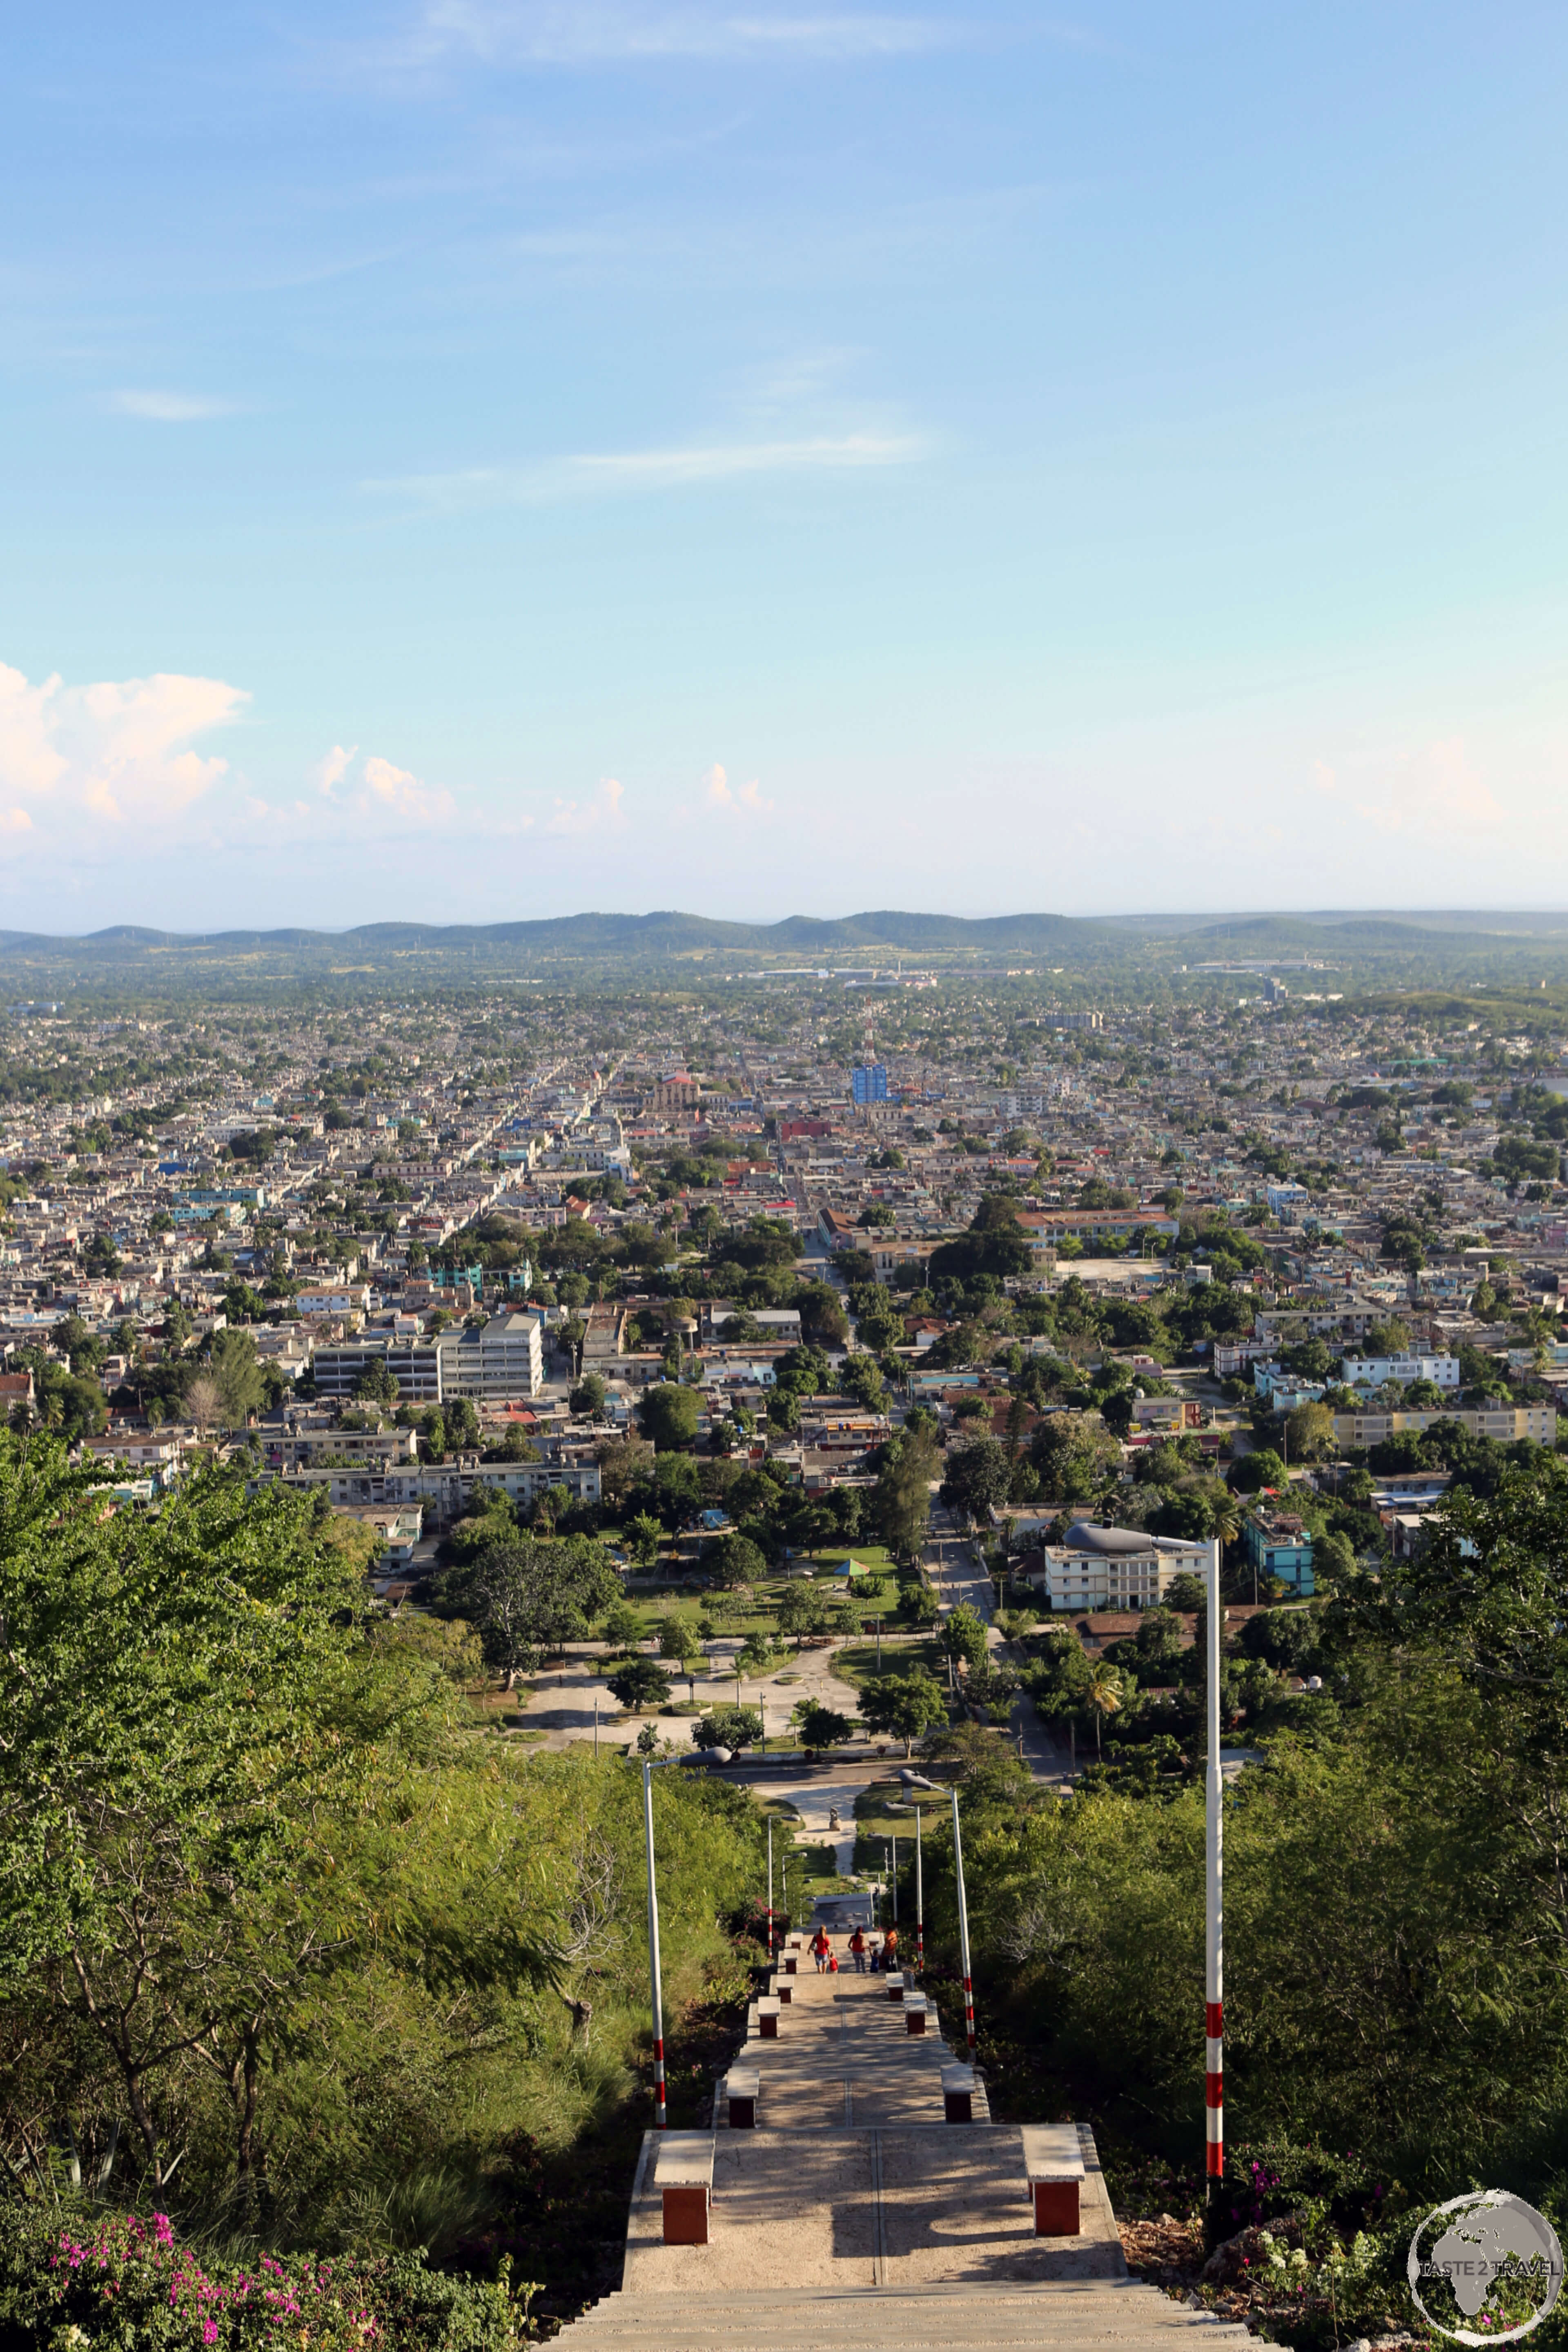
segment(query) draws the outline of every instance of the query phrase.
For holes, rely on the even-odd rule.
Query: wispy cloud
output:
[[[584,801],[556,798],[551,816],[544,822],[543,832],[557,835],[575,835],[591,833],[620,831],[625,826],[624,787],[616,778],[603,778],[595,793]]]
[[[449,790],[426,784],[410,771],[400,768],[381,755],[368,755],[353,778],[359,748],[335,745],[314,769],[319,795],[358,818],[383,824],[390,820],[416,829],[442,825],[457,814],[457,804]]]
[[[773,814],[774,803],[762,796],[759,780],[754,780],[738,787],[731,786],[724,768],[716,762],[702,778],[705,804],[709,810],[741,815],[765,816]]]
[[[702,486],[773,473],[884,468],[919,461],[929,446],[918,435],[857,434],[573,455],[530,468],[473,468],[372,480],[363,486],[367,491],[402,493],[433,508],[452,509]]]
[[[406,62],[428,62],[442,57],[468,58],[493,66],[583,67],[664,58],[728,58],[795,57],[831,61],[917,54],[950,46],[962,37],[963,27],[947,18],[858,11],[803,13],[626,6],[561,5],[540,0],[430,0],[403,47]]]
[[[217,398],[158,390],[120,390],[109,394],[108,406],[115,413],[154,423],[175,424],[207,420],[237,414],[237,404]]]
[[[1414,749],[1403,749],[1374,761],[1355,760],[1350,778],[1323,760],[1313,762],[1313,783],[1319,793],[1347,807],[1384,836],[1405,835],[1434,838],[1464,837],[1494,832],[1508,823],[1508,814],[1483,777],[1475,772],[1464,741],[1451,737]]]

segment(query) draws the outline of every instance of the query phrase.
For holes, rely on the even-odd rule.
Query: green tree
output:
[[[840,1371],[838,1384],[844,1392],[856,1400],[868,1412],[881,1413],[887,1409],[887,1393],[881,1371],[874,1356],[861,1352],[852,1352],[846,1356]]]
[[[809,1581],[800,1580],[790,1584],[779,1601],[775,1614],[779,1632],[795,1637],[798,1651],[806,1634],[826,1631],[827,1616],[826,1595]]]
[[[395,1407],[401,1393],[397,1381],[384,1359],[377,1358],[369,1362],[355,1380],[353,1393],[359,1400],[382,1403],[391,1407]]]
[[[855,1736],[855,1727],[849,1717],[813,1700],[798,1701],[792,1711],[792,1720],[797,1727],[803,1745],[809,1749],[821,1750],[844,1744]]]
[[[721,1586],[731,1590],[755,1585],[766,1574],[766,1561],[759,1547],[747,1537],[737,1532],[721,1538],[711,1557],[712,1571]]]
[[[691,1735],[693,1747],[708,1752],[721,1748],[737,1754],[756,1745],[763,1737],[763,1720],[758,1710],[742,1705],[712,1708],[694,1725]]]
[[[1286,1426],[1291,1459],[1302,1463],[1319,1460],[1332,1453],[1335,1444],[1332,1412],[1324,1403],[1309,1402],[1295,1408],[1287,1417]]]
[[[860,1715],[872,1733],[904,1740],[906,1758],[912,1753],[913,1743],[934,1726],[946,1721],[946,1705],[938,1683],[928,1674],[919,1671],[904,1675],[886,1675],[867,1681],[860,1696]]]
[[[1102,1659],[1091,1663],[1085,1688],[1084,1696],[1094,1717],[1097,1758],[1101,1751],[1101,1728],[1104,1718],[1122,1706],[1125,1687],[1122,1675],[1119,1670]]]
[[[560,1650],[567,1641],[587,1639],[592,1624],[620,1594],[619,1580],[601,1544],[584,1537],[548,1541],[520,1538],[484,1544],[468,1563],[447,1572],[439,1585],[441,1601],[469,1618],[479,1636],[486,1664],[511,1687],[518,1675],[536,1669],[544,1650]]]
[[[944,1654],[956,1664],[961,1661],[974,1668],[985,1659],[987,1645],[985,1622],[968,1603],[959,1603],[941,1621],[937,1635],[939,1645]]]
[[[265,1382],[257,1358],[254,1336],[247,1330],[224,1328],[214,1334],[211,1350],[211,1372],[217,1388],[226,1426],[242,1428],[250,1414],[259,1410],[265,1396]]]
[[[660,1656],[678,1663],[684,1672],[701,1654],[701,1644],[695,1626],[690,1619],[677,1612],[671,1612],[660,1620],[656,1629]]]
[[[596,1421],[601,1417],[608,1393],[606,1383],[597,1372],[588,1372],[570,1392],[568,1401],[570,1410],[574,1415]]]
[[[481,1433],[477,1412],[471,1400],[461,1396],[446,1401],[443,1412],[448,1444],[454,1452],[476,1449],[480,1444]]]
[[[609,1678],[608,1688],[624,1708],[632,1713],[658,1712],[668,1705],[671,1694],[669,1677],[651,1658],[640,1657],[629,1661]]]
[[[916,1631],[925,1631],[937,1624],[941,1612],[938,1596],[928,1585],[910,1580],[901,1591],[898,1604],[898,1615],[903,1623]]]
[[[940,1492],[942,1498],[964,1524],[988,1521],[992,1507],[1006,1499],[1014,1466],[1004,1445],[994,1436],[979,1436],[950,1450]]]
[[[1236,1492],[1251,1495],[1267,1488],[1281,1489],[1288,1484],[1288,1475],[1282,1456],[1271,1447],[1256,1448],[1237,1461],[1229,1474]]]
[[[600,1624],[600,1638],[614,1649],[635,1650],[643,1634],[643,1622],[638,1612],[624,1601],[616,1600],[611,1603]]]
[[[696,1391],[671,1382],[656,1383],[645,1391],[638,1406],[638,1417],[643,1432],[659,1452],[685,1450],[694,1444],[698,1427],[699,1400]]]
[[[408,1741],[432,1762],[444,1737],[440,1694],[399,1632],[372,1627],[364,1583],[309,1503],[274,1485],[251,1495],[234,1472],[198,1472],[153,1515],[106,1515],[89,1478],[71,1474],[58,1445],[0,1439],[0,1696],[7,1727],[0,1750],[0,1899],[7,1923],[0,1974],[14,2031],[22,2017],[87,2084],[110,2083],[112,2110],[129,2120],[154,2191],[174,2169],[166,2137],[172,2077],[187,2114],[204,2068],[223,2086],[239,2183],[251,2170],[257,2100],[288,2016],[369,1934],[393,1755]],[[400,1832],[407,1852],[419,1836],[406,1807]],[[465,1811],[448,1789],[447,1822]]]
[[[1042,1494],[1052,1501],[1069,1506],[1091,1500],[1109,1474],[1120,1467],[1121,1449],[1097,1414],[1074,1411],[1049,1414],[1037,1424],[1030,1437],[1030,1461],[1039,1478]]]
[[[633,1564],[644,1570],[655,1567],[659,1557],[665,1532],[662,1522],[650,1513],[643,1512],[633,1517],[626,1528],[628,1549]]]
[[[916,1425],[912,1420],[886,1444],[872,1498],[872,1516],[889,1549],[898,1557],[914,1560],[924,1544],[930,1522],[931,1486],[938,1467],[937,1448],[930,1430],[923,1424]]]

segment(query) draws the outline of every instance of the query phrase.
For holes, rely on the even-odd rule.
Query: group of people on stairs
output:
[[[898,1957],[899,1938],[897,1926],[889,1927],[879,1941],[873,1937],[868,1939],[864,1930],[857,1925],[847,1940],[847,1950],[856,1973],[890,1969],[901,1965]],[[831,1937],[825,1927],[819,1925],[809,1945],[817,1973],[839,1972],[839,1964]]]

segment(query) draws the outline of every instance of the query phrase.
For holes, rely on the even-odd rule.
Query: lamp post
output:
[[[647,1899],[656,2112],[656,2128],[662,2131],[667,2126],[664,2044],[662,2024],[662,1999],[651,1785],[652,1763],[646,1760],[643,1767],[645,1832],[647,1864]]]
[[[916,1859],[915,1869],[916,1906],[916,1971],[923,1970],[923,1885],[921,1811],[917,1799],[915,1806],[916,1830]]]
[[[955,1872],[964,2000],[967,2055],[973,2064],[975,2050],[973,1988],[959,1812],[958,1789],[955,1783],[952,1792]]]
[[[1223,2055],[1223,1785],[1220,1759],[1220,1687],[1222,1619],[1220,1594],[1220,1543],[1211,1544],[1206,1633],[1207,1668],[1207,1758],[1205,1774],[1205,2116],[1207,2197],[1211,2221],[1216,2216],[1224,2168]]]
[[[770,1813],[767,1822],[767,1938],[769,1965],[771,1969],[774,1952],[773,1922],[773,1818]]]
[[[892,1925],[896,1929],[898,1922],[898,1885],[897,1843],[895,1834],[889,1838]]]

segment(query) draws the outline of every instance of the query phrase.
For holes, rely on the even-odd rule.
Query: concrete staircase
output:
[[[882,1977],[797,1975],[775,2039],[762,2039],[753,2011],[741,2063],[762,2074],[756,2129],[730,2129],[722,2106],[712,2136],[713,2187],[708,2244],[667,2246],[653,2175],[657,2134],[647,2134],[631,2201],[623,2286],[571,2327],[584,2352],[658,2344],[661,2352],[858,2352],[871,2334],[907,2352],[1005,2352],[1039,2346],[1133,2352],[1196,2336],[1204,2347],[1250,2345],[1247,2331],[1190,2309],[1129,2277],[1090,2132],[1077,2127],[1085,2172],[1078,2237],[1037,2237],[1026,2185],[1020,2126],[993,2124],[982,2090],[970,2125],[944,2123],[940,2068],[955,2061],[931,2009],[924,2036],[910,2036]]]

